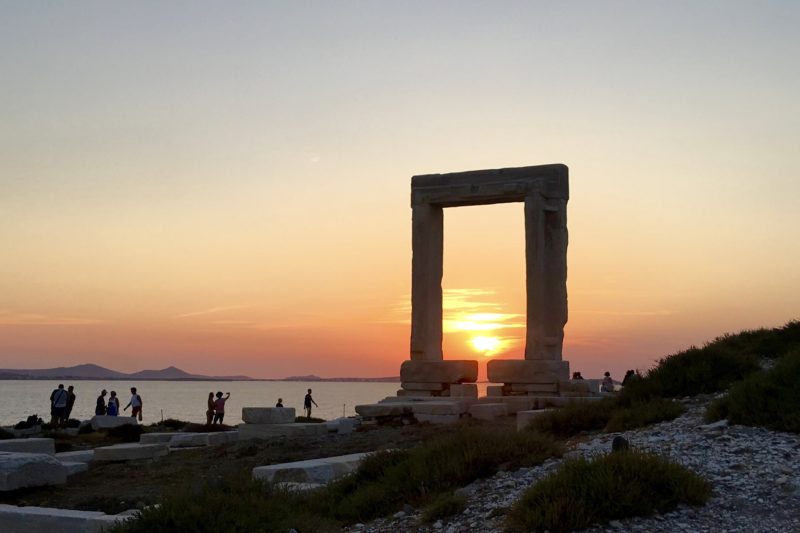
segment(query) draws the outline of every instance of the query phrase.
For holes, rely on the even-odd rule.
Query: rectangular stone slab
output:
[[[496,359],[487,362],[487,378],[491,383],[528,384],[555,383],[569,379],[569,363],[565,361],[543,360],[502,360]]]
[[[155,459],[169,454],[169,448],[166,444],[160,443],[149,444],[131,443],[125,443],[111,446],[96,448],[93,461],[127,461],[132,460]]]
[[[137,425],[138,423],[135,417],[100,415],[95,415],[91,420],[91,426],[96,431],[102,429],[108,429],[128,424]]]
[[[477,398],[478,396],[477,384],[471,383],[466,383],[462,384],[455,384],[451,385],[450,390],[450,398]]]
[[[429,361],[405,360],[401,365],[400,374],[402,383],[453,383],[476,382],[478,374],[478,361],[469,360]]]
[[[51,454],[0,452],[0,491],[9,491],[29,487],[65,484],[67,477],[67,468]]]
[[[62,465],[66,468],[68,478],[76,474],[88,471],[88,463],[84,462],[68,462],[62,461]]]
[[[63,462],[80,462],[87,463],[91,461],[95,452],[92,448],[87,450],[82,450],[56,453],[55,456],[57,459]]]
[[[459,415],[467,412],[473,402],[466,399],[460,400],[448,400],[424,402],[417,403],[412,406],[412,410],[414,414],[446,415]]]
[[[356,470],[361,461],[368,453],[357,453],[347,455],[287,463],[258,467],[254,468],[252,472],[253,478],[268,481],[280,482],[311,483],[324,484]]]
[[[324,423],[294,423],[290,424],[242,424],[238,426],[239,440],[256,439],[267,439],[277,437],[293,437],[297,436],[301,437],[306,436],[310,437],[314,436],[327,435],[328,429]]]
[[[524,392],[547,393],[557,393],[559,390],[559,383],[549,382],[551,383],[511,383],[511,392]]]
[[[293,423],[296,418],[296,413],[295,408],[289,407],[242,407],[242,420],[247,424],[282,424]]]
[[[37,507],[19,507],[15,505],[0,504],[0,531],[11,533],[15,532],[38,533],[99,533],[110,529],[124,520],[127,516],[117,515],[107,515],[101,512]]]
[[[144,433],[140,436],[139,441],[140,444],[169,444],[170,441],[174,436],[183,434],[180,432],[161,432],[157,433]]]
[[[448,385],[443,383],[423,383],[405,382],[401,384],[402,388],[406,390],[425,391],[441,391],[445,389]]]
[[[39,453],[53,455],[55,454],[55,447],[53,438],[25,438],[21,439],[10,439],[0,440],[0,451],[26,453]]]
[[[473,418],[491,421],[509,414],[506,404],[502,403],[484,403],[482,404],[476,404],[470,407],[469,413]]]

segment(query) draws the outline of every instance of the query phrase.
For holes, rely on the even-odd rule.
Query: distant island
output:
[[[387,382],[400,381],[399,376],[393,377],[366,378],[362,377],[334,378],[323,378],[315,375],[299,376],[293,376],[280,379],[260,379],[242,375],[228,376],[211,376],[192,374],[172,366],[159,370],[144,370],[132,373],[125,373],[113,370],[94,364],[81,364],[76,366],[45,369],[0,369],[0,380],[93,380],[178,381],[297,381],[370,382]]]

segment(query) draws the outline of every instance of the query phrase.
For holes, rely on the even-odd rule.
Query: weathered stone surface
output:
[[[128,424],[137,425],[138,423],[135,417],[100,415],[95,415],[91,420],[91,426],[96,431],[102,429],[108,429]]]
[[[443,424],[452,424],[456,423],[461,419],[460,415],[452,414],[439,415],[433,414],[427,414],[419,413],[414,415],[415,419],[420,423]]]
[[[526,428],[535,419],[545,413],[552,411],[552,409],[542,409],[540,410],[531,410],[519,411],[516,413],[517,429],[522,430]]]
[[[420,360],[407,360],[402,363],[400,371],[401,383],[454,383],[473,382],[477,381],[478,371],[478,361],[469,360],[428,361]]]
[[[535,383],[531,384],[513,383],[511,385],[511,392],[525,392],[546,393],[550,393],[554,394],[558,393],[559,387],[558,383],[553,382],[549,383]]]
[[[125,443],[111,446],[96,448],[93,461],[124,461],[135,460],[156,459],[169,454],[169,448],[166,444],[160,443],[147,444],[133,443]]]
[[[13,452],[55,455],[55,449],[54,440],[50,438],[25,438],[21,439],[12,439],[0,440],[0,451],[7,452]]]
[[[396,393],[398,397],[425,398],[438,397],[442,396],[433,396],[436,394],[440,394],[440,392],[429,391],[423,390],[411,390],[399,389]]]
[[[328,430],[324,423],[294,423],[290,424],[243,424],[238,427],[239,440],[256,439],[267,439],[276,437],[291,436],[313,436],[326,435]]]
[[[328,432],[330,432],[344,435],[352,433],[354,431],[356,423],[355,419],[349,418],[338,418],[333,420],[325,422]]]
[[[477,398],[478,396],[477,384],[471,383],[466,383],[462,384],[457,384],[451,385],[450,390],[450,398]]]
[[[296,418],[295,408],[289,407],[242,407],[242,420],[247,424],[282,424],[293,423]]]
[[[303,492],[314,490],[324,487],[326,485],[319,483],[308,483],[286,482],[280,482],[275,484],[278,488],[288,490],[288,491]]]
[[[508,416],[508,407],[503,403],[486,403],[482,404],[477,404],[470,406],[469,413],[473,418],[491,421],[504,416]]]
[[[401,383],[402,388],[406,390],[425,391],[442,391],[446,389],[449,385],[445,383],[429,383],[409,382]]]
[[[252,476],[256,479],[279,482],[312,483],[324,484],[354,471],[358,466],[367,453],[358,453],[347,455],[265,466],[253,468]]]
[[[95,452],[92,448],[87,450],[83,450],[64,452],[56,453],[55,456],[57,459],[63,462],[80,462],[87,463],[91,461]]]
[[[80,473],[88,471],[88,463],[84,462],[72,462],[62,461],[62,465],[66,468],[66,475],[69,477],[74,475]]]
[[[524,410],[529,410],[537,408],[538,403],[536,397],[524,396],[505,396],[501,398],[492,398],[495,400],[500,401],[506,405],[509,413],[515,413]]]
[[[489,385],[486,389],[486,393],[487,397],[499,397],[504,396],[504,386],[500,385]]]
[[[16,490],[20,488],[62,484],[66,482],[67,470],[53,455],[40,453],[0,452],[0,491]]]
[[[139,443],[142,444],[168,444],[174,436],[183,434],[180,432],[161,432],[159,433],[144,433],[140,436]]]
[[[209,433],[180,433],[173,436],[169,442],[169,447],[172,448],[201,447],[208,446],[208,439]]]
[[[424,402],[417,403],[412,406],[412,410],[414,414],[447,415],[459,415],[468,411],[472,402],[465,400],[448,400]]]
[[[495,359],[487,362],[487,376],[489,381],[494,383],[527,384],[556,383],[563,380],[568,380],[569,374],[569,363],[564,361],[530,360],[505,360]]]
[[[19,507],[15,505],[0,504],[0,531],[12,533],[18,532],[33,533],[99,533],[106,530],[123,521],[126,517],[107,515],[101,512],[35,507]]]
[[[393,401],[384,403],[357,405],[354,410],[360,415],[364,417],[373,417],[396,416],[408,415],[412,414],[412,410],[415,403],[404,401]]]

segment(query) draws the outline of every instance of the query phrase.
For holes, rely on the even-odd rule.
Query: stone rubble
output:
[[[631,531],[662,533],[691,532],[800,532],[800,435],[736,425],[730,426],[724,421],[706,425],[703,416],[711,396],[683,399],[687,412],[675,420],[623,433],[599,434],[583,442],[572,443],[566,456],[588,456],[610,452],[613,437],[620,435],[629,441],[633,448],[665,456],[704,476],[712,485],[712,496],[704,506],[697,508],[682,506],[667,514],[616,520],[585,530],[592,533]],[[391,517],[349,527],[345,531],[366,533],[411,531],[418,532],[457,533],[473,531],[502,532],[505,510],[514,504],[525,490],[557,468],[562,460],[550,460],[539,466],[511,472],[500,472],[490,478],[479,480],[459,490],[468,500],[467,509],[459,515],[429,524],[421,524],[421,510],[407,508]]]

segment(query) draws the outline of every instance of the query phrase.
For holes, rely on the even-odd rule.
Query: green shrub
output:
[[[163,429],[180,430],[190,423],[189,422],[171,418],[168,418],[161,421],[154,423],[150,424],[148,427],[152,428]]]
[[[12,439],[15,438],[14,434],[2,428],[0,428],[0,440]]]
[[[365,461],[355,474],[330,485],[326,495],[317,502],[318,509],[332,509],[334,518],[345,523],[362,522],[396,511],[403,503],[424,504],[444,492],[465,486],[476,479],[494,474],[500,468],[514,468],[538,464],[551,457],[560,456],[563,448],[549,438],[532,432],[520,432],[504,429],[463,426],[445,434],[435,437],[422,446],[407,451],[387,452],[377,454]]]
[[[800,358],[800,347],[782,357],[771,370],[754,374],[743,381],[732,386],[727,396],[714,401],[706,412],[706,419],[711,420],[726,418],[732,423],[753,426],[759,426],[774,430],[800,433]]]
[[[709,344],[713,346],[720,346],[735,352],[744,353],[750,353],[760,357],[775,359],[779,358],[792,349],[800,346],[800,321],[791,321],[782,327],[770,329],[749,330],[733,335],[729,334],[718,337]]]
[[[593,524],[629,517],[650,515],[655,512],[666,512],[676,508],[679,504],[702,505],[710,497],[711,487],[707,481],[684,467],[656,456],[633,451],[622,451],[589,459],[579,458],[565,461],[558,470],[526,491],[508,514],[507,525],[511,531],[542,531],[561,532],[587,528]]]
[[[683,405],[674,401],[662,399],[654,399],[649,401],[640,403],[635,403],[627,407],[622,406],[613,410],[610,418],[604,429],[607,432],[620,432],[642,427],[660,422],[674,419],[681,415],[685,410]]]
[[[446,518],[463,512],[467,505],[467,499],[464,495],[453,492],[447,492],[441,494],[430,503],[424,510],[422,516],[422,520],[429,523],[437,520]]]
[[[138,442],[141,435],[144,432],[142,426],[135,424],[126,424],[108,429],[107,434],[110,437],[118,438],[125,442]]]
[[[614,398],[605,398],[599,401],[587,402],[572,402],[563,407],[541,414],[534,419],[529,428],[535,431],[548,434],[560,439],[565,439],[583,432],[602,430],[608,423],[611,418],[614,409],[618,408],[618,400]]]
[[[239,479],[234,482],[210,485],[194,491],[187,489],[172,494],[163,500],[160,506],[147,508],[137,516],[110,530],[114,533],[150,533],[156,531],[165,531],[183,533],[200,533],[272,531],[329,532],[341,530],[336,523],[320,515],[307,512],[307,495],[281,490],[270,484],[265,485],[249,479]]]

